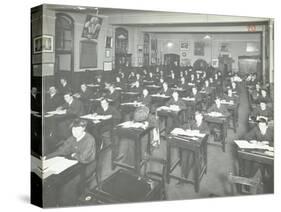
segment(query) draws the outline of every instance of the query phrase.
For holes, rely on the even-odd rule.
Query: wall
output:
[[[219,58],[221,44],[225,43],[229,44],[229,51],[233,59],[234,59],[233,68],[236,69],[238,68],[238,56],[251,55],[260,55],[260,46],[259,51],[252,53],[246,52],[246,48],[247,42],[256,42],[260,43],[260,34],[244,34],[246,33],[240,34],[209,34],[212,38],[207,40],[203,39],[206,34],[164,34],[154,34],[158,41],[158,51],[162,61],[164,58],[164,54],[173,53],[180,55],[180,41],[188,41],[189,45],[188,56],[192,64],[198,59],[202,58],[209,62],[213,59]],[[197,40],[205,43],[205,49],[204,56],[198,56],[194,55],[194,44]],[[168,48],[167,42],[171,42],[173,45]]]

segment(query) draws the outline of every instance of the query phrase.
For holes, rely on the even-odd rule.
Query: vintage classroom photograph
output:
[[[274,42],[274,18],[206,14],[84,6],[44,4],[31,8],[31,155],[31,202],[41,207],[59,207],[174,200],[184,200],[274,193]]]

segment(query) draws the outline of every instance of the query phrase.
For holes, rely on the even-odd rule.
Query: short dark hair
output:
[[[78,118],[74,120],[71,125],[71,129],[73,127],[81,127],[86,128],[87,124],[87,121],[83,119]]]
[[[258,121],[258,123],[265,123],[267,126],[268,123],[266,119],[262,118],[261,117]]]
[[[63,95],[66,96],[64,95],[68,95],[72,96],[72,92],[68,91],[70,92],[67,92]]]

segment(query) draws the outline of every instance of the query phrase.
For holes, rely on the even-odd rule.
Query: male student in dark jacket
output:
[[[159,93],[159,94],[167,96],[171,96],[172,94],[172,90],[168,87],[168,83],[167,82],[163,82],[162,86],[163,86]]]
[[[149,108],[150,108],[152,99],[150,95],[149,96],[149,92],[145,87],[142,92],[142,94],[138,99],[139,103],[140,102]]]
[[[229,116],[230,114],[225,106],[221,104],[221,100],[220,97],[217,96],[215,99],[215,104],[212,105],[207,111],[208,113],[215,112],[221,114],[223,116]],[[218,128],[216,124],[210,124],[210,130],[214,135],[215,141],[220,141],[222,137],[222,134],[219,133],[222,132]]]
[[[115,89],[115,85],[113,84],[109,84],[108,88],[108,92],[105,96],[105,98],[107,98],[111,103],[112,101],[112,104],[116,109],[119,108],[121,99],[120,95],[121,96],[120,92]]]
[[[71,184],[71,186],[76,186],[75,192],[77,196],[81,195],[87,185],[88,179],[92,177],[93,170],[95,171],[97,164],[95,163],[96,155],[96,150],[97,148],[95,139],[92,135],[85,131],[87,125],[87,121],[80,119],[75,119],[71,124],[71,135],[65,140],[64,140],[62,144],[58,149],[42,158],[44,163],[44,159],[52,158],[58,156],[66,156],[71,159],[76,160],[80,163],[84,164],[83,169],[74,174],[80,178],[79,182]]]
[[[186,109],[186,106],[183,100],[179,98],[179,95],[177,91],[174,91],[172,95],[172,97],[166,104],[166,106],[170,107],[172,106],[176,106],[180,109],[178,110],[182,110]],[[178,113],[176,112],[172,112],[168,118],[167,123],[167,131],[169,132],[173,129],[180,126],[180,118]]]
[[[254,140],[258,142],[268,142],[268,145],[272,147],[274,146],[274,135],[273,130],[270,126],[269,128],[267,121],[265,119],[261,118],[259,122],[257,127],[255,127],[243,136],[241,138],[249,141]],[[246,176],[251,177],[255,175],[258,169],[264,169],[266,172],[263,182],[267,184],[267,187],[273,187],[272,183],[273,181],[273,175],[274,177],[272,166],[262,165],[258,163],[251,161],[245,161],[246,171]]]
[[[36,87],[32,87],[31,90],[31,109],[32,111],[41,112],[41,100],[40,95],[39,95]]]
[[[58,132],[57,132],[60,138],[65,139],[70,136],[71,133],[69,127],[74,118],[78,118],[83,115],[84,115],[84,107],[82,103],[79,99],[73,97],[71,93],[66,93],[64,96],[65,104],[64,104],[56,109],[59,111],[64,110],[66,111],[66,114],[56,120],[60,123],[58,123]]]
[[[101,101],[101,107],[98,108],[94,113],[94,114],[101,115],[107,115],[111,117],[110,122],[108,122],[99,127],[99,131],[98,132],[96,128],[93,129],[93,132],[98,141],[99,144],[102,145],[102,137],[104,134],[105,133],[110,133],[110,131],[115,125],[119,124],[121,119],[121,115],[119,111],[113,106],[109,105],[109,101],[105,98],[104,97]],[[107,141],[108,144],[111,141]]]
[[[273,118],[273,112],[271,107],[267,106],[266,102],[260,102],[260,104],[255,108],[251,114],[251,118],[255,120],[255,121],[259,121],[260,118],[263,118],[267,120],[268,121],[272,120]]]
[[[72,90],[70,86],[65,78],[61,78],[60,80],[60,84],[58,88],[59,92],[59,94],[63,96],[64,94],[72,92]]]
[[[200,132],[198,133],[208,134],[209,132],[208,124],[203,120],[203,115],[200,111],[196,111],[195,114],[195,120],[192,120],[191,123],[188,124],[184,124],[182,128],[186,130],[197,130]],[[181,165],[182,175],[183,177],[187,178],[189,174],[191,166],[194,162],[194,158],[192,154],[188,151],[182,151],[182,161]]]
[[[47,95],[46,96],[46,102],[45,107],[46,105],[46,111],[53,111],[57,109],[58,107],[62,105],[63,100],[61,96],[57,93],[57,90],[55,86],[51,86],[49,89],[49,91]]]

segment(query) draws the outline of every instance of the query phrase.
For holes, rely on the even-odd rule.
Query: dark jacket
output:
[[[81,101],[75,98],[73,98],[73,100],[71,104],[65,103],[63,106],[63,108],[67,110],[67,114],[79,116],[84,115],[84,109],[83,105]]]
[[[52,96],[48,94],[46,98],[46,102],[45,107],[46,105],[46,111],[52,111],[57,109],[55,108],[57,108],[62,105],[63,100],[61,96],[57,94],[53,95],[53,97],[50,97]]]

